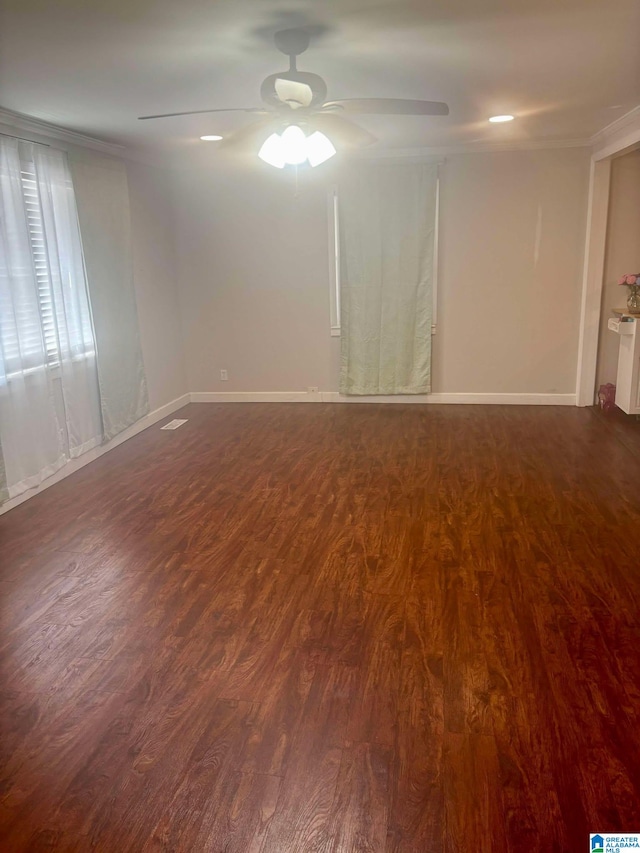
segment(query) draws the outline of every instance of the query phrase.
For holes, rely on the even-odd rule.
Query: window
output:
[[[69,461],[100,444],[103,432],[99,389],[92,323],[77,212],[69,164],[63,151],[0,134],[0,437],[8,494],[11,499],[37,486]]]
[[[95,355],[95,350],[78,226],[68,212],[75,210],[72,184],[68,173],[53,170],[52,174],[39,174],[31,145],[19,145],[19,192],[16,174],[1,174],[6,189],[12,177],[12,205],[4,210],[3,216],[8,235],[11,286],[7,270],[4,286],[0,286],[0,340],[6,378],[19,372],[55,368],[65,359],[85,358]]]
[[[57,344],[56,327],[54,318],[51,279],[45,244],[42,212],[39,191],[36,179],[35,166],[31,163],[24,162],[21,172],[21,181],[25,208],[27,216],[32,258],[36,276],[42,333],[45,345],[45,359],[48,364],[57,364],[60,359],[59,348]]]

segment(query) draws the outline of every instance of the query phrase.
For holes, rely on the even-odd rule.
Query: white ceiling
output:
[[[273,48],[272,33],[287,26],[310,26],[315,33],[310,50],[299,59],[299,68],[321,74],[329,86],[329,97],[406,97],[448,101],[450,117],[356,118],[380,138],[379,146],[409,148],[495,141],[585,139],[640,103],[640,0],[323,0],[111,0],[3,0],[0,27],[0,106],[81,132],[134,147],[152,146],[168,150],[187,150],[202,133],[228,133],[253,119],[237,113],[138,122],[137,115],[214,107],[260,106],[259,89],[263,77],[287,67],[287,59]],[[488,115],[509,112],[518,116],[510,125],[488,125]]]

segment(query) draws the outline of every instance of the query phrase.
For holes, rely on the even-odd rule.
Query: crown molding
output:
[[[612,155],[640,141],[640,105],[595,133],[592,137],[551,139],[472,142],[428,147],[371,149],[351,153],[357,159],[419,159],[442,160],[448,155],[591,147],[596,153],[596,159]],[[158,153],[151,148],[129,148],[124,145],[103,140],[24,114],[0,107],[0,123],[22,131],[51,139],[56,139],[146,164],[168,167],[172,165],[173,155],[170,151]]]
[[[590,148],[592,143],[589,138],[568,138],[566,139],[516,140],[508,142],[492,142],[462,143],[448,146],[384,149],[367,149],[354,154],[359,159],[396,159],[415,158],[444,159],[447,155],[484,153],[575,148]]]
[[[591,140],[593,144],[606,140],[612,136],[617,134],[626,132],[630,128],[634,128],[640,121],[640,104],[628,112],[618,118],[595,133]]]
[[[167,152],[159,152],[151,148],[142,148],[128,147],[121,144],[109,142],[19,113],[0,107],[0,124],[37,137],[46,140],[54,139],[66,143],[94,150],[106,154],[130,161],[167,169],[169,161]]]
[[[51,139],[55,139],[103,152],[111,155],[124,156],[125,146],[109,142],[90,136],[23,114],[0,107],[0,123],[25,132]]]
[[[591,141],[594,151],[594,159],[600,159],[620,153],[630,147],[640,143],[640,104],[593,135]]]

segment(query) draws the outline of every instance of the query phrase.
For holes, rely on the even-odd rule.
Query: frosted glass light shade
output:
[[[301,128],[295,125],[289,125],[283,132],[281,136],[282,148],[286,164],[297,165],[304,163],[307,158],[307,141],[304,133]]]
[[[269,136],[260,149],[258,156],[265,162],[277,168],[283,168],[286,161],[281,137],[278,134],[274,133]]]
[[[308,161],[313,168],[336,154],[336,150],[331,141],[322,133],[317,131],[306,137],[303,130],[295,125],[289,125],[281,135],[275,133],[271,134],[263,144],[258,153],[259,157],[268,164],[281,169],[286,165],[299,165]]]
[[[324,162],[336,154],[336,149],[328,138],[322,132],[316,131],[306,139],[306,152],[307,158],[311,166],[314,167]]]

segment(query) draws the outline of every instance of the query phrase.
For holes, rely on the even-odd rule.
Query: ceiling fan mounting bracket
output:
[[[310,36],[308,32],[303,29],[296,28],[283,30],[276,32],[274,36],[274,41],[278,50],[290,57],[295,57],[303,53],[308,49],[310,42]],[[296,61],[293,61],[294,66]]]

